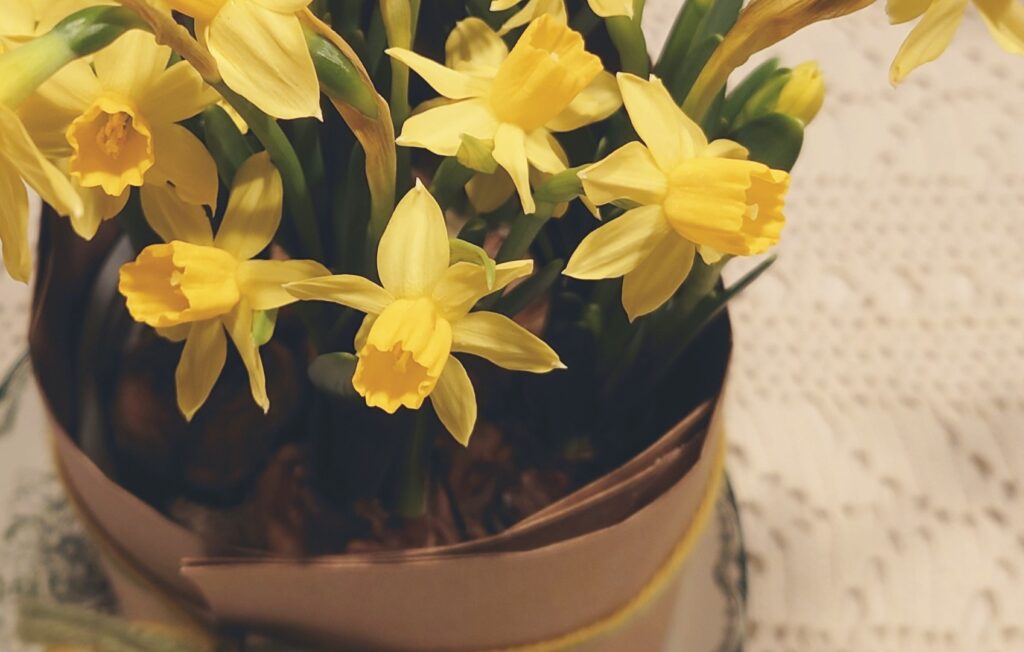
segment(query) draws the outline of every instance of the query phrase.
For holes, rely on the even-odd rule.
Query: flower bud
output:
[[[776,104],[775,111],[792,116],[807,125],[811,122],[818,113],[823,105],[825,93],[825,85],[822,73],[816,62],[812,61],[807,61],[795,67],[789,80],[783,88]]]

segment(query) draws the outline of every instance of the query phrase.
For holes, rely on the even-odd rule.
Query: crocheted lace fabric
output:
[[[771,52],[790,64],[819,59],[829,88],[825,108],[809,129],[804,154],[794,171],[786,230],[776,266],[731,307],[737,343],[727,413],[732,446],[729,468],[740,503],[750,567],[748,651],[949,650],[1024,650],[1024,249],[1024,58],[1007,55],[994,44],[972,7],[953,45],[940,61],[921,68],[896,90],[887,81],[888,65],[907,30],[889,26],[880,4],[858,14],[805,30]],[[651,0],[646,17],[650,34],[665,34],[678,0]],[[734,263],[727,276],[737,278],[744,266]]]

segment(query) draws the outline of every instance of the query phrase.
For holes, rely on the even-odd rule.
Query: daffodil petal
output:
[[[999,45],[1009,53],[1018,54],[1024,53],[1024,6],[1017,0],[974,0],[989,30]]]
[[[123,210],[130,196],[130,190],[126,189],[120,196],[109,196],[100,188],[78,188],[85,209],[81,217],[71,217],[72,228],[78,236],[86,240],[91,240],[95,235],[103,222],[116,216]]]
[[[631,322],[656,310],[672,297],[685,280],[692,268],[696,249],[694,244],[677,235],[669,235],[632,271],[626,274],[623,279],[622,298],[623,305]]]
[[[283,202],[283,188],[281,176],[265,151],[251,157],[240,167],[235,176],[224,218],[215,239],[215,244],[240,260],[253,258],[269,245],[280,226]]]
[[[28,196],[17,170],[2,156],[0,156],[0,242],[2,246],[3,262],[9,275],[17,281],[27,282],[32,273],[31,254],[28,239]]]
[[[202,142],[186,128],[176,124],[163,124],[154,128],[152,132],[154,157],[153,167],[146,174],[146,184],[171,182],[180,197],[186,202],[216,207],[219,187],[216,164]]]
[[[270,408],[269,398],[267,393],[265,373],[259,349],[252,335],[252,327],[253,313],[250,307],[243,300],[225,319],[225,325],[238,351],[249,376],[251,394],[254,400],[266,413]]]
[[[647,147],[635,140],[620,148],[601,161],[583,170],[579,175],[587,197],[597,205],[602,205],[621,199],[628,199],[643,205],[660,204],[667,191],[667,178],[658,166]]]
[[[405,123],[401,134],[396,141],[398,145],[406,147],[420,147],[442,156],[455,156],[462,144],[463,134],[482,140],[492,140],[498,127],[498,122],[485,101],[480,99],[471,99],[437,106],[411,116]]]
[[[439,419],[455,440],[465,447],[469,444],[477,418],[477,408],[475,390],[464,367],[454,356],[450,356],[440,377],[430,397],[434,409]]]
[[[886,7],[886,12],[889,18],[891,24],[900,24],[917,18],[923,14],[932,2],[932,0],[888,0]]]
[[[522,0],[492,0],[489,9],[493,12],[503,11],[513,7],[520,3]]]
[[[296,302],[299,298],[284,288],[286,284],[328,276],[331,272],[319,262],[309,260],[248,260],[242,262],[238,268],[237,277],[241,294],[253,310],[271,310]]]
[[[406,65],[420,76],[436,91],[441,95],[450,99],[462,99],[477,98],[485,96],[490,86],[489,80],[452,69],[412,51],[401,48],[389,48],[385,52],[394,59]]]
[[[380,241],[377,259],[378,271],[383,287],[397,297],[416,297],[428,295],[444,274],[449,265],[450,247],[445,219],[437,202],[421,182],[417,181],[416,185],[399,203]]]
[[[354,275],[334,275],[288,283],[285,290],[297,299],[331,302],[350,307],[368,314],[379,314],[395,300],[394,296],[382,287],[363,277]]]
[[[634,11],[633,0],[589,0],[589,4],[594,13],[601,17],[605,18],[615,16],[623,16],[632,17]]]
[[[589,280],[620,277],[632,271],[655,250],[664,238],[670,234],[671,228],[664,215],[660,206],[644,206],[626,212],[620,217],[601,226],[584,239],[571,257],[564,274],[576,278]]]
[[[900,48],[890,68],[890,81],[894,84],[899,83],[916,68],[937,58],[943,53],[952,40],[965,12],[968,0],[934,0]]]
[[[611,116],[622,106],[622,98],[616,78],[606,71],[602,71],[569,105],[562,113],[546,125],[551,130],[557,132],[571,131],[593,123],[601,121]]]
[[[218,320],[207,320],[192,324],[175,374],[177,401],[180,410],[187,420],[191,421],[195,414],[206,401],[220,376],[226,360],[226,340],[223,324]]]
[[[567,162],[566,155],[560,144],[550,132],[542,128],[532,132],[526,137],[525,148],[527,159],[535,169],[548,174],[557,174],[567,168]]]
[[[476,212],[482,214],[490,213],[501,207],[515,194],[516,190],[509,176],[502,168],[492,174],[475,174],[466,185],[465,190],[471,205]]]
[[[154,35],[141,30],[130,30],[109,46],[99,51],[93,58],[96,75],[106,92],[116,93],[137,102],[145,96],[152,84],[166,68],[172,53],[171,48],[157,44]]]
[[[67,127],[90,106],[104,92],[92,68],[85,60],[80,59],[72,62],[56,73],[19,107],[18,113],[25,127],[42,151],[52,158],[62,158],[70,155],[72,151],[66,137]]]
[[[61,215],[81,215],[83,208],[81,199],[69,179],[51,163],[45,159],[30,137],[16,114],[0,103],[0,156],[4,156],[11,165],[18,170],[19,176]]]
[[[554,350],[534,334],[504,315],[491,312],[475,312],[467,315],[453,324],[453,338],[452,351],[467,353],[481,357],[505,369],[535,373],[544,373],[564,367]]]
[[[502,122],[494,135],[494,147],[492,155],[497,163],[508,172],[517,190],[525,213],[532,214],[537,210],[531,191],[529,176],[529,164],[526,148],[526,135],[520,127]]]
[[[270,10],[283,13],[293,14],[306,8],[311,2],[311,0],[252,0],[256,3]]]
[[[185,61],[181,61],[164,70],[155,80],[152,86],[138,102],[140,112],[153,125],[181,122],[196,115],[204,109],[221,100],[220,96],[214,89],[206,84],[192,65]]]
[[[535,19],[544,15],[552,15],[564,22],[568,20],[563,0],[529,0],[522,10],[516,13],[503,24],[498,33],[503,36],[511,31],[528,24]],[[508,4],[506,8],[513,6],[516,3]],[[492,11],[497,2],[491,4]]]
[[[480,299],[489,294],[500,291],[516,280],[529,276],[532,272],[534,264],[532,260],[520,260],[497,264],[494,285],[488,289],[485,270],[479,265],[467,262],[459,262],[449,268],[434,289],[433,298],[441,308],[446,318],[456,320],[464,317]]]
[[[293,119],[305,117],[321,117],[319,82],[307,47],[300,19],[295,15],[275,12],[248,0],[228,0],[206,28],[206,41],[228,86],[271,116],[282,119]]]
[[[724,139],[717,139],[708,144],[707,148],[699,154],[700,157],[709,158],[723,158],[741,160],[747,160],[749,157],[749,150],[740,144],[730,140]]]
[[[617,77],[625,106],[632,123],[638,134],[650,150],[661,169],[668,171],[683,160],[693,157],[707,146],[708,142],[700,127],[681,110],[659,79],[652,76],[649,82],[631,74],[619,73]]]
[[[145,185],[140,192],[143,211],[148,224],[165,242],[181,241],[199,245],[212,245],[214,240],[210,221],[202,207],[182,200],[171,187],[160,185]]]
[[[509,54],[509,50],[503,39],[485,22],[479,18],[471,17],[458,22],[446,41],[446,65],[453,70],[464,72],[492,73],[497,70]]]

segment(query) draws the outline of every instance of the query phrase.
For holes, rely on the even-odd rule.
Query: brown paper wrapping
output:
[[[57,458],[68,492],[113,559],[114,584],[129,616],[180,621],[182,610],[210,623],[248,627],[347,650],[489,650],[548,640],[600,621],[624,606],[653,579],[691,526],[694,516],[706,496],[720,435],[711,422],[716,418],[719,395],[696,409],[643,453],[611,473],[496,536],[459,545],[416,550],[344,555],[298,560],[246,554],[236,550],[216,550],[113,482],[82,452],[73,439],[75,412],[63,394],[74,376],[73,355],[52,355],[53,350],[72,351],[73,323],[65,320],[78,309],[74,283],[100,264],[103,252],[97,249],[78,258],[85,271],[75,274],[46,263],[76,242],[54,240],[51,226],[44,226],[40,288],[35,302],[32,353],[40,384],[53,414]],[[621,627],[577,649],[606,651],[659,649],[673,610],[675,593],[670,587]],[[729,347],[727,320],[715,326],[725,330],[720,365],[726,365]],[[62,314],[64,321],[54,323],[53,314]]]

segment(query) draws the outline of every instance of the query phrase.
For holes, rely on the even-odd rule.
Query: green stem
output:
[[[610,36],[620,56],[621,67],[623,72],[631,73],[646,79],[650,73],[650,59],[647,49],[646,39],[639,23],[625,16],[616,16],[605,19],[606,25]]]
[[[210,107],[203,112],[203,124],[205,140],[207,146],[216,163],[219,174],[225,186],[230,188],[236,173],[241,166],[253,153],[251,146],[224,109],[215,105]]]
[[[425,514],[429,481],[429,471],[427,443],[428,408],[421,408],[416,415],[413,430],[406,446],[402,463],[398,504],[398,511],[401,516],[408,519],[421,517]]]
[[[437,169],[431,184],[431,192],[443,210],[450,208],[457,200],[466,185],[477,172],[462,165],[455,157],[449,157],[444,159]]]
[[[551,218],[554,207],[552,204],[538,203],[534,214],[521,213],[513,220],[510,232],[503,244],[496,259],[499,263],[522,259],[526,257],[532,244],[543,228]]]

